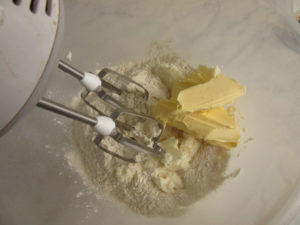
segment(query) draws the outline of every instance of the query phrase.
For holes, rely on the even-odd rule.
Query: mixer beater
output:
[[[155,157],[162,157],[164,153],[163,150],[157,143],[163,131],[163,125],[152,117],[143,114],[137,113],[123,105],[113,97],[112,93],[119,95],[123,93],[122,89],[104,79],[104,77],[113,77],[117,79],[121,82],[136,86],[136,90],[141,91],[142,97],[146,102],[149,98],[149,93],[142,85],[123,75],[113,70],[105,68],[100,71],[97,75],[87,72],[82,72],[75,68],[60,59],[58,67],[65,72],[79,80],[80,82],[85,88],[81,94],[81,98],[87,106],[92,108],[97,114],[95,117],[90,116],[82,113],[58,103],[48,99],[44,98],[38,101],[37,106],[56,113],[90,125],[97,133],[97,134],[93,141],[101,150],[113,156],[128,162],[137,162],[131,157],[126,157],[110,150],[104,147],[101,143],[106,136],[110,136],[115,141],[131,149],[138,151],[147,153]],[[138,118],[144,122],[151,121],[158,130],[157,135],[150,137],[151,141],[149,145],[136,140],[134,137],[129,137],[123,134],[122,130],[131,130],[135,127],[119,120],[123,116],[130,118]],[[87,99],[90,93],[94,93],[107,104],[111,106],[114,110],[108,116],[90,102]]]

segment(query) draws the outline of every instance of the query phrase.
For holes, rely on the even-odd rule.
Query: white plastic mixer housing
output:
[[[26,111],[36,104],[53,69],[57,64],[57,59],[59,44],[62,38],[63,23],[62,6],[62,2],[58,0],[5,0],[0,2],[0,100],[1,105],[0,118],[0,136],[4,134]]]

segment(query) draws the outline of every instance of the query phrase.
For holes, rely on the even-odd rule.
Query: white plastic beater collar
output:
[[[89,91],[94,91],[99,87],[101,87],[102,83],[100,79],[97,75],[91,73],[85,72],[84,71],[84,76],[80,81],[85,88]]]
[[[115,128],[116,127],[115,123],[110,117],[102,116],[97,116],[97,123],[93,128],[100,134],[104,136],[107,136],[111,134]]]

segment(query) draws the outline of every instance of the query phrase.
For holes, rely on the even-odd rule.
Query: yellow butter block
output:
[[[181,130],[199,139],[212,140],[224,143],[225,142],[232,142],[237,143],[240,137],[238,129],[233,117],[228,113],[228,111],[222,108],[217,108],[209,110],[204,111],[200,111],[192,113],[178,113],[176,110],[176,105],[171,101],[162,101],[154,107],[153,111],[157,118],[163,123]]]
[[[175,83],[174,84],[172,88],[171,99],[171,100],[176,101],[177,101],[177,99],[178,95],[181,91],[196,85],[198,84],[197,82],[190,80],[183,80],[179,81]]]
[[[196,85],[182,90],[178,94],[177,100],[180,106],[180,110],[186,112],[194,112],[199,110],[203,110],[212,108],[221,107],[233,102],[237,98],[245,94],[245,88],[236,81],[229,78],[224,75],[220,74],[216,78],[212,79],[205,83]]]
[[[224,143],[231,142],[237,143],[240,137],[240,135],[235,122],[231,115],[223,108],[218,108],[210,110],[211,114],[207,111],[191,113],[186,113],[183,119],[181,120],[184,124],[186,129],[184,131],[192,135],[205,140],[211,140]],[[218,116],[210,116],[214,114]],[[217,117],[220,115],[224,115],[221,117]]]
[[[240,135],[238,129],[236,128],[231,129],[231,128],[218,127],[218,128],[213,129],[213,131],[208,134],[204,139],[207,140],[211,140],[221,142],[235,142],[235,143],[239,141]]]
[[[222,142],[210,140],[206,140],[206,142],[212,145],[218,146],[222,147],[226,149],[231,149],[237,146],[238,144],[238,142]]]
[[[199,113],[207,119],[214,122],[219,125],[230,128],[234,128],[236,125],[233,114],[231,114],[225,109],[221,107],[217,107],[219,108],[215,108],[203,111],[192,113],[195,114]]]
[[[176,82],[174,82],[172,89],[172,98],[173,100],[177,100],[177,97],[180,92],[181,91],[188,88],[199,84],[200,83],[204,83],[215,77],[219,74],[220,74],[220,69],[217,67],[209,67],[200,65],[195,71],[186,78],[184,79],[179,80]]]
[[[239,141],[240,135],[233,113],[229,110],[225,109],[223,106],[233,101],[238,97],[245,93],[245,88],[236,81],[229,78],[222,74],[221,73],[218,67],[211,68],[204,66],[199,66],[197,70],[196,70],[185,79],[181,79],[173,83],[172,92],[172,97],[168,100],[161,100],[152,108],[152,112],[156,119],[160,120],[164,125],[168,125],[176,128],[198,139],[202,139],[211,144],[219,146],[228,149],[235,147]]]
[[[168,117],[171,117],[172,115],[177,113],[177,106],[178,106],[176,102],[169,100],[159,100],[157,104],[152,107],[152,113],[156,118],[157,119],[161,121],[162,123],[166,124],[168,121]]]

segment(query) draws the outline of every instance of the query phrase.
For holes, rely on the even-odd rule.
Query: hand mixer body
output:
[[[60,42],[61,44],[63,29],[63,8],[62,1],[58,0],[5,0],[0,2],[0,101],[1,105],[0,118],[0,136],[7,132],[20,117],[36,104],[40,98],[48,79],[52,73],[58,62],[57,58]]]
[[[110,136],[116,141],[125,146],[137,151],[143,151],[157,157],[161,157],[164,152],[156,142],[162,133],[163,127],[159,122],[149,116],[137,114],[129,109],[125,109],[119,102],[102,90],[102,86],[120,94],[123,92],[102,78],[111,74],[123,81],[128,82],[142,90],[144,98],[147,100],[149,96],[148,91],[141,85],[123,75],[109,69],[103,69],[98,75],[82,72],[61,61],[58,63],[57,57],[60,42],[62,38],[63,22],[63,10],[62,1],[58,0],[7,0],[3,3],[0,3],[0,81],[0,102],[2,106],[0,117],[0,136],[7,132],[18,119],[29,109],[35,105],[48,110],[80,121],[91,125],[98,134],[94,142],[100,149],[119,158],[129,162],[135,162],[135,160],[118,155],[101,146],[101,140],[106,136]],[[45,85],[56,64],[63,70],[79,80],[87,90],[81,95],[84,102],[95,110],[95,108],[85,99],[89,92],[95,92],[101,99],[117,108],[112,115],[107,115],[103,116],[101,112],[95,117],[91,117],[44,98],[40,99]],[[145,145],[122,135],[117,128],[123,126],[121,122],[117,120],[120,114],[132,116],[145,120],[157,122],[157,126],[160,131],[157,135],[151,138],[153,142],[151,148]]]

